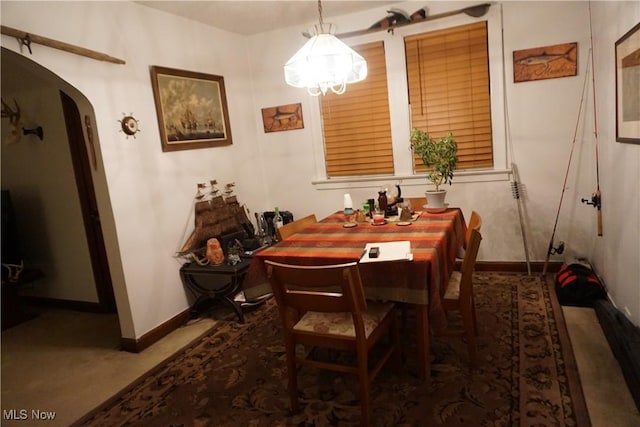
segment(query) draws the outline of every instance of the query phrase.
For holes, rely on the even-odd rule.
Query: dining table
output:
[[[270,260],[286,264],[305,265],[327,265],[360,261],[359,268],[367,299],[392,301],[415,307],[416,317],[416,342],[418,349],[418,373],[421,379],[428,379],[430,375],[429,335],[431,330],[438,331],[446,327],[446,314],[442,305],[442,298],[446,290],[449,278],[455,266],[456,254],[464,244],[466,225],[462,209],[450,207],[441,212],[414,211],[410,220],[402,221],[397,217],[388,217],[381,225],[374,224],[370,218],[356,223],[353,215],[346,215],[341,211],[334,213],[291,236],[255,254],[243,282],[243,289],[264,285],[268,280],[264,260]],[[364,249],[366,245],[408,241],[411,255],[393,261],[364,262]]]

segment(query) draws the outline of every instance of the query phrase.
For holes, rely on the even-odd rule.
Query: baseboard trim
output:
[[[190,308],[189,308],[144,334],[139,338],[121,338],[120,342],[121,350],[133,353],[139,353],[186,323],[190,317]]]
[[[20,295],[21,302],[25,305],[29,305],[52,308],[64,309],[84,312],[99,313],[104,313],[105,311],[98,302],[93,302],[69,300],[31,296]]]
[[[528,272],[527,263],[523,262],[488,261],[487,261],[477,261],[475,267],[475,271],[485,271],[508,272]],[[549,262],[547,266],[547,273],[557,273],[563,264],[562,262]],[[532,273],[541,273],[544,267],[544,262],[530,262],[529,266]]]

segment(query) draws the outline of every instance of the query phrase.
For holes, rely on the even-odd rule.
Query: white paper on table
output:
[[[366,244],[360,260],[361,263],[386,261],[405,260],[409,261],[413,260],[413,255],[411,252],[410,241],[397,241],[395,242],[384,242],[368,243]],[[369,250],[373,247],[379,247],[379,254],[377,258],[369,258]]]

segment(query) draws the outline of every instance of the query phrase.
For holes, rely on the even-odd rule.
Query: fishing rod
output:
[[[582,112],[587,84],[587,79],[589,71],[590,63],[588,62],[581,96],[577,119],[570,151],[568,164],[564,180],[559,203],[557,211],[554,225],[547,252],[542,272],[542,276],[546,275],[549,260],[551,255],[555,253],[562,253],[564,245],[563,243],[557,248],[554,247],[554,240],[558,222],[568,178],[577,136],[581,116]]]
[[[603,233],[602,213],[601,206],[602,202],[600,189],[599,170],[599,153],[598,132],[597,109],[596,98],[595,75],[594,57],[593,50],[593,36],[592,23],[591,2],[589,2],[590,34],[590,59],[592,71],[593,112],[594,116],[595,157],[596,163],[596,175],[597,191],[592,195],[591,200],[582,198],[580,202],[591,205],[597,209],[597,235],[601,237]]]

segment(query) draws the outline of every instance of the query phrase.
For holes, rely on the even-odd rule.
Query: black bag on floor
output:
[[[564,264],[560,269],[556,276],[555,287],[559,303],[566,306],[593,307],[596,300],[606,298],[606,292],[601,282],[598,277],[588,265],[576,263]]]

